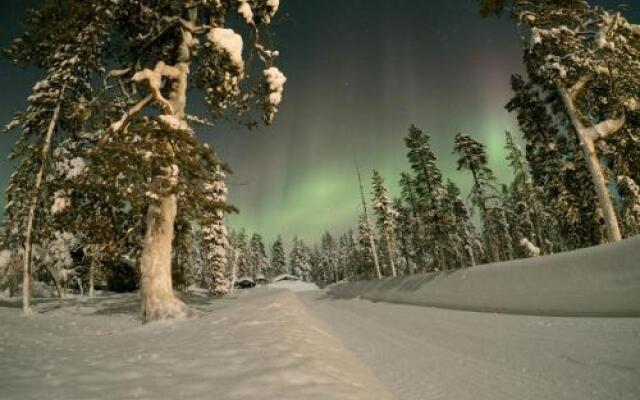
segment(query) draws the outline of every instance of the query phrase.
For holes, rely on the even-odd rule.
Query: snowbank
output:
[[[351,298],[358,297],[369,300],[474,311],[557,316],[640,316],[640,236],[616,243],[587,249],[547,256],[481,266],[462,270],[372,281],[340,284],[330,287],[329,294],[339,298]]]
[[[0,304],[0,396],[3,400],[45,399],[163,399],[340,400],[391,400],[390,395],[365,367],[336,339],[330,334],[324,323],[311,316],[293,293],[282,290],[253,290],[237,297],[191,304],[203,313],[199,318],[141,326],[138,318],[139,302],[136,296],[94,300],[82,303],[49,303],[32,318],[21,317],[19,309]]]

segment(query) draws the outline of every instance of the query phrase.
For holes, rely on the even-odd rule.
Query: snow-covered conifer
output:
[[[287,267],[286,256],[284,248],[284,244],[281,236],[278,236],[276,240],[272,245],[271,250],[271,265],[273,276],[275,276],[288,273],[290,271]]]
[[[377,226],[380,238],[384,244],[386,260],[389,264],[390,273],[393,277],[397,276],[396,264],[398,257],[398,251],[396,235],[396,224],[397,212],[393,207],[390,200],[382,177],[378,171],[374,171],[372,181],[372,206],[377,217]]]
[[[458,170],[467,170],[472,174],[473,182],[470,197],[473,205],[479,208],[481,217],[483,224],[485,236],[492,261],[500,261],[499,250],[494,229],[493,221],[496,217],[496,213],[491,213],[492,201],[496,196],[496,186],[495,177],[492,171],[487,166],[488,160],[484,146],[469,136],[460,133],[455,137],[454,153],[459,155],[458,164]]]
[[[597,150],[613,145],[620,136],[633,133],[637,127],[638,100],[637,88],[640,84],[640,65],[636,62],[640,56],[640,38],[637,27],[626,20],[620,12],[609,11],[582,1],[560,2],[547,0],[535,2],[507,1],[499,2],[484,1],[481,9],[485,14],[508,11],[524,29],[525,62],[530,78],[546,90],[556,95],[550,100],[555,108],[560,110],[565,121],[564,126],[575,142],[574,151],[582,153],[579,161],[586,167],[597,196],[598,213],[609,241],[616,241],[622,238],[613,200],[608,188],[611,182],[600,156],[608,154]]]
[[[229,289],[229,283],[227,279],[227,273],[226,269],[228,264],[227,254],[230,245],[229,241],[227,228],[224,221],[224,211],[221,207],[205,214],[201,221],[202,226],[201,231],[202,236],[201,243],[204,255],[205,265],[205,282],[210,292],[215,295],[223,295],[227,293]],[[212,201],[221,204],[225,204],[227,200],[227,187],[224,180],[225,174],[221,166],[217,166],[206,188]]]

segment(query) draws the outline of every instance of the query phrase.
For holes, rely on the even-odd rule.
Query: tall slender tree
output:
[[[459,155],[458,164],[458,170],[468,170],[471,174],[473,179],[473,183],[470,196],[473,205],[479,208],[481,217],[484,227],[485,234],[492,261],[496,262],[500,260],[498,245],[496,242],[496,235],[492,221],[495,216],[491,209],[491,201],[496,198],[496,184],[494,174],[487,166],[488,161],[485,149],[483,145],[469,136],[460,133],[455,137],[454,154]]]
[[[382,278],[382,274],[379,262],[378,252],[367,208],[366,198],[365,198],[363,185],[359,167],[356,161],[355,167],[361,196],[361,203],[363,212],[359,222],[359,229],[360,239],[367,241],[366,245],[363,243],[363,248],[370,252],[372,262],[375,274],[378,280]]]
[[[398,254],[396,235],[396,225],[397,211],[393,208],[385,187],[383,178],[378,171],[374,171],[372,181],[372,193],[373,197],[372,201],[373,207],[377,217],[377,225],[380,239],[384,245],[386,258],[389,264],[390,271],[392,276],[397,276],[396,266]]]

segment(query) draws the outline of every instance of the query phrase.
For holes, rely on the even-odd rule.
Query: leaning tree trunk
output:
[[[60,92],[58,103],[55,108],[51,119],[42,145],[41,154],[40,166],[36,176],[30,199],[27,223],[25,233],[23,261],[22,309],[24,314],[30,314],[31,285],[32,265],[32,243],[33,229],[41,186],[49,157],[52,137],[56,127],[59,118],[61,106],[61,101],[66,87],[63,87]]]
[[[622,237],[614,207],[604,174],[596,152],[594,133],[597,134],[596,138],[602,138],[614,133],[622,127],[624,118],[617,122],[613,120],[611,124],[604,123],[605,127],[594,126],[590,128],[586,127],[582,122],[578,114],[574,100],[579,90],[583,87],[584,83],[580,81],[573,89],[567,89],[558,83],[558,90],[564,103],[565,109],[578,138],[582,151],[594,185],[601,210],[603,214],[607,236],[610,242],[622,240]]]

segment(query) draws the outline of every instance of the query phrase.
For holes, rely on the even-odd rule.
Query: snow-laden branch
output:
[[[143,99],[128,110],[124,113],[120,120],[110,125],[109,131],[115,133],[119,132],[127,123],[131,118],[133,116],[140,112],[145,107],[153,100],[153,95],[149,95]]]
[[[585,86],[593,77],[593,75],[591,74],[587,74],[582,76],[581,76],[576,83],[567,90],[568,94],[572,101],[574,101]]]
[[[626,121],[626,117],[624,115],[618,118],[606,120],[587,129],[587,136],[594,142],[598,140],[605,139],[610,136],[621,130],[624,125]]]
[[[159,61],[153,70],[149,69],[145,69],[138,72],[132,77],[132,81],[138,83],[145,81],[147,82],[154,100],[159,103],[167,114],[173,114],[174,112],[172,104],[161,94],[162,78],[166,77],[170,79],[177,79],[181,77],[183,72],[179,69],[173,66],[166,65],[163,61]]]

